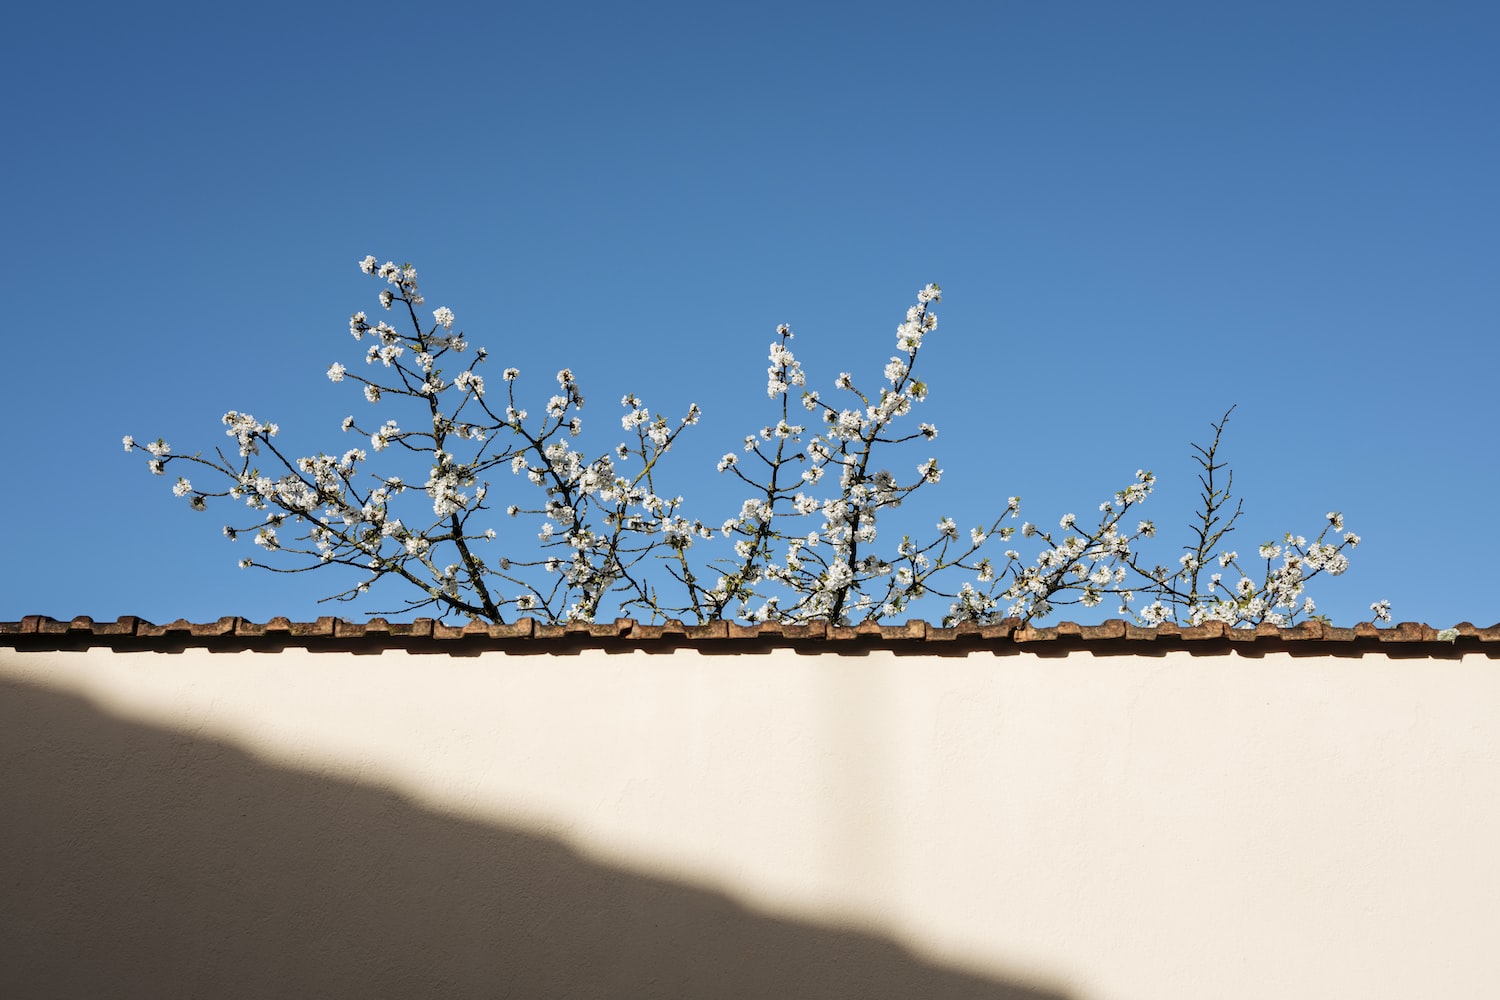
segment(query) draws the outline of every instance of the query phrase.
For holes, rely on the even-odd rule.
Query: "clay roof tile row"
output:
[[[919,620],[897,625],[753,624],[719,621],[694,626],[674,620],[652,625],[621,618],[610,622],[547,624],[526,617],[512,623],[450,625],[428,618],[396,623],[378,617],[362,623],[329,617],[299,623],[280,616],[261,624],[229,616],[210,623],[192,623],[181,619],[161,626],[133,616],[97,623],[85,616],[62,622],[46,616],[28,616],[17,622],[0,622],[0,646],[30,645],[47,637],[68,640],[71,645],[106,646],[124,643],[140,648],[157,639],[172,645],[213,646],[272,640],[291,645],[401,645],[413,642],[478,642],[487,645],[523,641],[533,645],[561,641],[571,644],[689,644],[756,641],[779,645],[827,643],[973,645],[1061,642],[1113,646],[1146,642],[1320,643],[1395,644],[1431,643],[1500,644],[1500,623],[1483,629],[1467,622],[1443,633],[1428,624],[1406,623],[1380,629],[1367,622],[1345,629],[1314,621],[1283,629],[1269,625],[1237,629],[1215,622],[1189,628],[1166,623],[1149,629],[1117,619],[1090,626],[1069,622],[1037,628],[1013,618],[987,625],[965,624],[945,629]]]

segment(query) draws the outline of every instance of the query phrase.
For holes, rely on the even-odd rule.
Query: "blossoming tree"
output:
[[[1137,513],[1157,483],[1147,470],[1104,502],[1086,525],[1070,512],[1050,531],[1022,519],[1019,497],[967,532],[945,516],[926,538],[881,536],[882,520],[915,493],[940,483],[943,469],[929,456],[902,475],[884,465],[887,456],[936,437],[937,427],[911,418],[929,391],[917,373],[925,340],[937,327],[938,286],[922,288],[896,330],[895,351],[872,386],[841,372],[827,398],[812,388],[790,347],[793,331],[782,325],[770,347],[767,389],[773,416],[717,464],[745,490],[739,510],[721,521],[693,515],[683,498],[657,490],[664,458],[701,413],[696,403],[677,419],[653,412],[633,393],[621,398],[623,439],[603,453],[579,448],[584,398],[571,370],[557,372],[556,389],[533,416],[518,396],[520,373],[512,367],[486,382],[487,352],[471,346],[447,306],[426,314],[415,268],[365,257],[360,270],[384,283],[377,296],[385,320],[354,312],[348,332],[366,346],[363,370],[335,362],[326,373],[334,384],[358,384],[375,417],[342,421],[363,443],[340,453],[295,457],[277,447],[278,425],[232,410],[222,418],[234,449],[179,456],[161,439],[143,445],[153,474],[187,462],[172,491],[197,511],[214,502],[243,503],[251,519],[223,528],[231,541],[249,535],[261,551],[240,564],[281,573],[341,567],[354,581],[328,599],[354,600],[388,577],[411,585],[404,607],[498,622],[520,613],[555,622],[626,613],[654,619],[865,622],[900,617],[923,597],[947,602],[946,623],[1043,618],[1061,606],[1097,607],[1107,600],[1139,623],[1288,624],[1315,614],[1305,586],[1314,576],[1343,574],[1358,539],[1332,511],[1312,540],[1297,534],[1259,546],[1251,562],[1223,545],[1242,512],[1218,448],[1229,414],[1215,424],[1212,442],[1197,449],[1201,506],[1177,564],[1163,566],[1144,554],[1157,526]],[[391,471],[417,461],[429,477],[419,487]],[[1389,621],[1389,603],[1375,603],[1375,618]]]

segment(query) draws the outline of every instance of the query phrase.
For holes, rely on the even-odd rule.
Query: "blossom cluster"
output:
[[[718,472],[744,488],[737,508],[718,517],[692,516],[684,499],[665,487],[663,459],[702,412],[694,403],[678,418],[652,410],[633,392],[621,397],[620,440],[601,452],[582,447],[584,396],[570,368],[555,373],[556,388],[526,408],[518,394],[520,370],[506,367],[487,393],[484,348],[473,350],[447,305],[427,313],[414,266],[367,257],[358,269],[379,280],[377,321],[361,310],[350,315],[350,336],[364,344],[363,366],[333,360],[325,376],[338,386],[355,385],[375,418],[344,418],[340,429],[359,443],[333,453],[296,457],[278,447],[278,425],[232,409],[222,419],[234,447],[206,456],[175,454],[163,439],[143,445],[151,473],[185,461],[206,475],[178,476],[171,491],[201,512],[211,501],[244,504],[250,518],[223,527],[230,541],[248,534],[259,549],[240,565],[296,573],[338,564],[355,582],[329,599],[353,600],[389,576],[418,589],[405,605],[496,622],[515,612],[554,621],[587,620],[623,612],[659,619],[854,622],[895,618],[923,599],[946,603],[946,623],[1041,619],[1065,605],[1099,608],[1107,599],[1137,623],[1289,624],[1316,614],[1307,581],[1344,573],[1359,539],[1333,510],[1314,538],[1291,534],[1258,547],[1253,561],[1223,545],[1239,516],[1217,455],[1227,413],[1207,446],[1195,445],[1206,493],[1190,545],[1172,568],[1145,556],[1157,525],[1136,513],[1156,489],[1156,477],[1145,469],[1098,506],[1097,519],[1065,513],[1050,530],[1024,518],[1016,495],[986,522],[963,527],[946,515],[921,531],[899,508],[943,480],[940,460],[924,451],[939,429],[913,416],[929,397],[919,355],[938,325],[939,286],[923,286],[896,329],[895,350],[872,381],[840,372],[827,396],[815,389],[793,351],[791,327],[780,325],[768,350],[767,387],[772,416],[718,462]],[[1375,602],[1374,618],[1389,621],[1389,603]],[[367,467],[372,453],[390,465],[381,473]]]

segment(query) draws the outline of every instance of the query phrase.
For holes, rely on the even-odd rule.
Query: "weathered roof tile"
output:
[[[1117,619],[1091,625],[1066,622],[1037,627],[1012,618],[981,625],[972,622],[943,627],[918,620],[892,625],[864,622],[849,627],[819,621],[797,624],[743,623],[720,620],[688,625],[676,619],[647,624],[622,617],[608,622],[547,624],[526,616],[512,623],[494,624],[474,620],[453,626],[428,618],[393,623],[380,616],[361,623],[325,616],[308,623],[277,616],[262,624],[231,616],[198,625],[182,619],[160,626],[130,615],[111,622],[95,622],[86,615],[63,621],[32,614],[14,622],[0,622],[0,646],[32,646],[52,644],[99,646],[126,643],[136,649],[159,640],[166,646],[262,647],[268,639],[276,649],[286,644],[347,648],[352,641],[374,647],[465,643],[494,644],[563,642],[605,645],[708,644],[724,641],[778,645],[830,644],[833,649],[888,644],[904,650],[921,643],[938,648],[1015,646],[1058,642],[1102,648],[1161,642],[1206,651],[1264,643],[1330,646],[1330,651],[1407,644],[1494,644],[1494,655],[1500,655],[1500,624],[1481,629],[1468,621],[1442,632],[1422,623],[1406,622],[1381,629],[1368,622],[1341,628],[1316,620],[1285,628],[1264,624],[1251,628],[1232,628],[1218,621],[1185,628],[1169,622],[1152,628]]]

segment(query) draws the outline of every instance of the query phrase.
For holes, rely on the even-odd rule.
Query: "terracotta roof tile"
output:
[[[207,637],[198,630],[209,626],[198,626],[183,619],[178,619],[173,622],[163,625],[156,625],[143,620],[138,620],[135,637],[156,638],[168,638],[175,634],[179,636]]]
[[[449,625],[427,618],[392,623],[378,616],[362,623],[327,616],[305,623],[278,616],[262,624],[227,616],[210,623],[193,623],[180,619],[161,626],[131,615],[98,624],[85,615],[65,621],[34,615],[0,625],[0,646],[35,648],[125,647],[142,649],[193,646],[233,648],[280,648],[288,645],[336,649],[365,646],[437,649],[454,644],[477,644],[482,647],[545,646],[657,647],[725,643],[786,646],[825,645],[834,650],[887,646],[907,651],[926,646],[937,652],[982,648],[1001,649],[1052,643],[1118,653],[1143,642],[1207,653],[1227,651],[1253,644],[1296,648],[1305,652],[1337,655],[1385,647],[1429,644],[1438,649],[1460,645],[1500,657],[1500,624],[1482,628],[1464,621],[1439,639],[1440,631],[1426,624],[1406,622],[1382,629],[1365,622],[1348,629],[1314,621],[1287,628],[1264,625],[1238,629],[1216,622],[1185,628],[1168,622],[1151,629],[1117,619],[1091,625],[1066,622],[1034,627],[1012,618],[985,625],[966,623],[946,628],[918,620],[890,626],[872,623],[836,627],[823,622],[788,625],[718,621],[689,625],[675,620],[649,624],[621,618],[609,622],[549,624],[525,617],[511,623]]]

